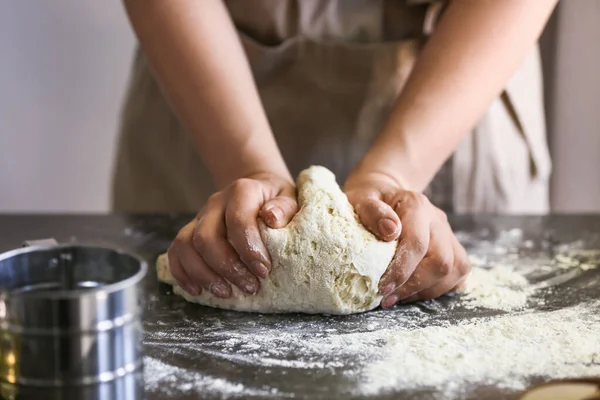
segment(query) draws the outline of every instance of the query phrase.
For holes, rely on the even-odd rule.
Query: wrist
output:
[[[212,146],[199,147],[199,151],[203,160],[219,190],[223,189],[236,180],[260,175],[277,176],[293,182],[291,175],[271,133],[264,130],[256,130],[245,134],[245,138],[240,135],[223,135],[230,138],[225,145],[216,143]],[[227,151],[215,151],[227,147]]]
[[[238,152],[233,156],[228,158],[225,163],[218,165],[213,175],[220,190],[236,180],[245,178],[256,179],[276,179],[288,181],[293,185],[294,181],[275,143],[271,146],[264,144],[262,148],[255,146],[245,146],[242,151]]]
[[[228,186],[236,180],[245,178],[263,180],[269,180],[274,179],[287,181],[292,184],[294,182],[288,170],[283,162],[279,166],[278,163],[252,162],[245,162],[241,160],[220,167],[218,171],[211,172],[219,190],[221,190]]]
[[[356,168],[357,173],[377,173],[384,174],[394,179],[403,189],[418,192],[424,191],[430,182],[452,152],[452,147],[441,134],[435,139],[413,123],[410,129],[397,122],[391,121],[375,141]]]
[[[420,171],[420,167],[418,163],[405,146],[392,146],[388,143],[375,143],[353,170],[350,176],[353,180],[357,177],[362,177],[384,179],[394,186],[406,190],[421,192],[427,185],[426,179]]]

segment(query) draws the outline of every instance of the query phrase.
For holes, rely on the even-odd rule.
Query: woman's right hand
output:
[[[205,290],[220,298],[229,298],[232,293],[231,283],[247,294],[256,294],[260,287],[259,278],[266,278],[270,272],[271,262],[268,252],[262,240],[257,223],[259,217],[271,228],[281,228],[287,225],[298,210],[294,185],[290,180],[273,174],[261,173],[237,180],[221,191],[211,196],[204,207],[192,221],[182,228],[168,250],[168,256],[171,274],[181,287],[192,295],[198,295]]]

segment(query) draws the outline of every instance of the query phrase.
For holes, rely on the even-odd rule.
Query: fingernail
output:
[[[210,285],[210,291],[216,296],[222,298],[229,298],[231,294],[229,286],[223,282],[219,281],[217,281]]]
[[[270,213],[272,217],[274,223],[282,220],[283,218],[283,213],[281,209],[277,207],[273,206],[270,206],[266,211]]]
[[[259,286],[257,281],[253,279],[246,279],[242,284],[243,290],[250,294],[255,294],[258,290]]]
[[[397,230],[397,224],[392,220],[388,218],[384,218],[379,221],[378,226],[379,231],[382,236],[383,237],[387,237],[391,236],[395,234]]]
[[[262,278],[267,278],[269,274],[269,269],[262,263],[258,261],[254,261],[256,262],[251,263],[251,268]]]
[[[382,308],[386,309],[392,306],[398,301],[398,297],[396,295],[392,295],[388,297],[387,297],[382,301],[381,306]]]
[[[388,283],[390,284],[386,284],[381,290],[380,294],[385,297],[386,296],[390,294],[394,291],[396,287],[395,283]]]
[[[188,283],[183,286],[183,287],[185,291],[191,295],[195,296],[199,294],[200,290],[195,285]]]

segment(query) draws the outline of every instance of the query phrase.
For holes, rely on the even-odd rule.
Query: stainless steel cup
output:
[[[6,399],[34,398],[47,399],[137,400],[143,398],[143,353],[142,349],[143,331],[142,325],[143,295],[142,281],[147,272],[147,264],[137,257],[109,248],[79,245],[44,245],[15,250],[0,255],[0,395]]]

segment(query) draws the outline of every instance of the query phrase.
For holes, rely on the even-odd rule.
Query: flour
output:
[[[217,393],[223,398],[244,397],[249,395],[254,396],[258,395],[263,396],[276,396],[278,391],[274,389],[266,390],[259,390],[248,388],[241,384],[237,383],[233,383],[221,378],[216,378],[196,373],[190,373],[185,369],[170,365],[151,357],[144,357],[144,370],[146,390],[150,392],[155,391],[160,388],[165,395],[172,396],[177,394],[190,393]]]
[[[415,327],[429,318],[425,315],[418,317],[419,323],[402,326],[400,321],[379,316],[373,320],[375,331],[344,334],[330,333],[316,333],[316,326],[290,326],[287,331],[274,327],[262,327],[256,330],[209,330],[204,333],[213,346],[196,345],[187,338],[179,341],[198,360],[220,360],[267,374],[275,367],[289,371],[318,371],[329,370],[334,375],[343,375],[352,396],[385,394],[391,391],[418,389],[435,389],[435,399],[458,399],[467,397],[468,391],[475,385],[490,385],[513,391],[526,387],[532,379],[600,375],[600,301],[551,312],[529,312],[498,317],[476,319],[456,324],[445,322],[437,326]],[[187,393],[219,394],[225,397],[294,397],[292,393],[272,387],[255,388],[171,366],[150,357],[145,357],[147,387],[151,391],[161,387],[162,393]],[[184,332],[180,337],[189,335]]]
[[[600,375],[600,317],[598,313],[599,302],[589,308],[583,306],[547,313],[531,313],[487,319],[470,323],[462,323],[454,326],[430,327],[408,332],[386,332],[386,344],[381,354],[385,356],[365,366],[360,387],[363,394],[379,394],[389,389],[436,388],[440,398],[448,399],[462,397],[459,388],[469,388],[464,384],[493,385],[515,390],[524,388],[532,377],[574,377]]]
[[[600,250],[581,249],[573,248],[566,248],[562,247],[562,252],[556,255],[552,264],[562,269],[570,269],[576,267],[585,270],[589,270],[597,268],[600,263]]]
[[[497,265],[490,268],[484,268],[476,266],[472,270],[471,274],[467,280],[463,294],[460,301],[455,303],[468,309],[483,308],[507,311],[523,308],[527,303],[529,296],[534,293],[534,289],[529,283],[525,276],[515,270],[514,266],[506,265]]]
[[[526,268],[521,265],[501,263],[491,263],[491,266],[486,266],[489,262],[484,258],[472,255],[469,257],[473,268],[471,273],[467,280],[461,299],[455,305],[469,309],[482,308],[505,311],[518,310],[525,307],[533,294],[546,286],[531,284],[526,276],[528,271],[533,272],[542,270],[549,271],[563,271],[576,270],[573,272],[582,272],[597,268],[600,263],[600,251],[576,249],[572,245],[568,247],[564,246],[559,248],[560,252],[555,255],[553,259],[548,261],[548,265],[537,265],[533,264]],[[536,298],[537,305],[542,305],[545,300]],[[515,231],[510,236],[516,236]]]

